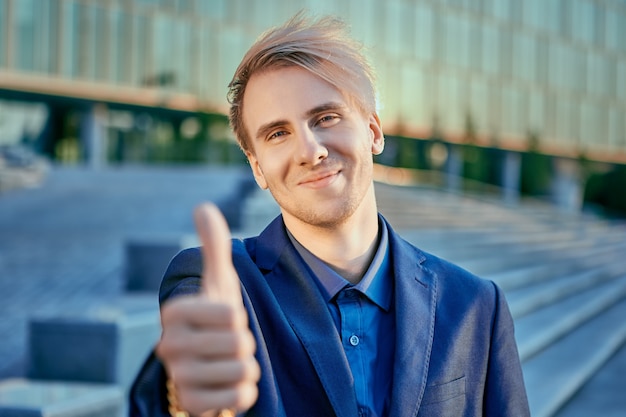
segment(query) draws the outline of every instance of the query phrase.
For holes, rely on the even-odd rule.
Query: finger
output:
[[[177,365],[174,371],[176,378],[176,383],[180,386],[197,388],[198,387],[205,387],[215,389],[226,388],[243,384],[255,384],[260,378],[260,369],[258,364],[252,356],[244,359],[234,359],[210,362],[202,361],[186,361]]]
[[[215,360],[219,359],[252,357],[256,350],[256,341],[250,332],[242,331],[236,332],[212,331],[198,332],[183,328],[179,328],[172,330],[164,331],[163,335],[157,346],[157,355],[160,357],[166,357],[173,360],[177,358],[193,358],[207,360]]]
[[[246,410],[253,406],[258,396],[258,388],[256,384],[242,384],[238,386],[227,388],[211,390],[207,390],[200,387],[195,389],[179,390],[179,398],[182,408],[194,415],[199,415],[209,410],[232,408],[240,410]]]
[[[207,328],[222,329],[232,329],[239,328],[247,323],[234,313],[233,308],[228,304],[214,303],[201,297],[178,297],[164,303],[161,309],[161,323],[164,328],[175,327]]]
[[[214,204],[204,203],[196,208],[194,215],[196,230],[202,246],[203,267],[202,272],[202,284],[204,292],[211,300],[236,305],[242,305],[239,281],[232,262],[231,237],[227,223],[220,211]]]

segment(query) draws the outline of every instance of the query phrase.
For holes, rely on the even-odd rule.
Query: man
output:
[[[163,337],[134,384],[131,396],[131,414],[146,416],[221,416],[232,415],[263,416],[525,416],[529,413],[511,317],[502,292],[493,284],[422,251],[400,238],[377,211],[373,181],[373,155],[383,151],[384,137],[376,107],[372,73],[355,42],[345,35],[343,25],[329,17],[310,22],[298,15],[282,26],[266,33],[248,51],[230,84],[231,124],[261,189],[269,189],[282,212],[259,236],[230,243],[228,229],[216,208],[208,205],[196,209],[196,224],[203,248],[183,251],[172,261],[161,287]]]

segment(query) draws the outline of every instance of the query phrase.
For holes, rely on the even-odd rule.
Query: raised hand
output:
[[[169,377],[175,386],[180,407],[192,415],[212,416],[222,409],[246,410],[254,404],[258,395],[257,385],[260,375],[259,367],[254,357],[255,341],[248,326],[248,318],[242,302],[239,279],[232,263],[230,233],[225,220],[217,207],[208,203],[197,207],[194,213],[196,228],[202,247],[202,291],[194,296],[179,297],[165,304],[161,310],[163,333],[157,348],[157,354],[165,365]]]

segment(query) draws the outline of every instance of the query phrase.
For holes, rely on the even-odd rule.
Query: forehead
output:
[[[250,78],[243,97],[243,118],[251,137],[254,137],[255,128],[274,119],[289,119],[303,115],[310,110],[325,103],[332,102],[348,105],[348,101],[343,93],[331,84],[309,71],[299,67],[292,66],[275,68],[255,74]]]

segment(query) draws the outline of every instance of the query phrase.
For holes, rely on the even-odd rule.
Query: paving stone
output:
[[[196,242],[195,239],[189,238],[185,236],[156,236],[152,234],[141,236],[137,236],[127,239],[125,246],[124,268],[125,286],[126,291],[151,291],[158,293],[163,275],[172,258],[183,249],[194,246]]]
[[[125,415],[125,407],[124,394],[120,388],[110,385],[36,381],[31,381],[23,379],[9,379],[0,382],[0,416],[5,417],[121,417]]]
[[[125,306],[116,306],[111,302],[105,306],[97,309],[76,311],[72,313],[57,314],[50,317],[30,319],[28,334],[28,376],[34,379],[43,380],[95,382],[117,384],[125,389],[129,388],[142,363],[158,340],[161,331],[158,308],[155,300],[149,308],[142,299],[134,305],[127,301]]]

